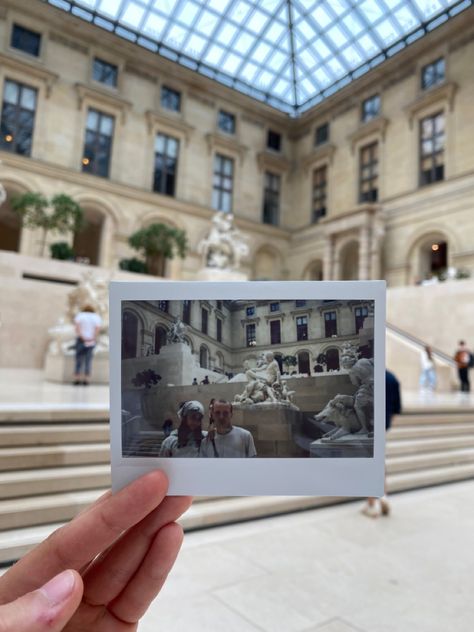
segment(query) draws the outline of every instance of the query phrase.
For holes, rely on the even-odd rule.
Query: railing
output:
[[[456,367],[456,363],[450,355],[426,342],[410,333],[392,324],[387,322],[386,325],[386,329],[391,331],[402,338],[406,339],[416,346],[421,350],[422,349],[429,344],[434,357],[442,360],[451,366]]]

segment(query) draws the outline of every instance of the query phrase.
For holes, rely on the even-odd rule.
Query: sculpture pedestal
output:
[[[74,379],[75,359],[74,354],[47,354],[45,362],[45,376],[47,380],[55,382],[68,383],[72,383]],[[94,355],[92,359],[90,382],[97,384],[109,384],[109,353],[101,352]]]
[[[196,280],[209,281],[248,281],[248,276],[240,272],[234,270],[215,268],[203,268],[197,272]]]
[[[311,443],[310,448],[310,456],[318,458],[369,458],[373,457],[373,438],[370,438],[365,435],[356,435],[350,434],[331,442],[323,442],[319,439]]]
[[[301,413],[295,406],[278,403],[265,403],[250,405],[233,404],[234,410],[232,421],[234,425],[243,427],[251,432],[253,436],[258,457],[301,457],[308,455],[295,441],[294,436],[296,431],[299,426]]]

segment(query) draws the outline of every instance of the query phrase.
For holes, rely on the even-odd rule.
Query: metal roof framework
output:
[[[41,0],[157,54],[270,105],[294,117],[299,115],[473,5],[474,0]]]

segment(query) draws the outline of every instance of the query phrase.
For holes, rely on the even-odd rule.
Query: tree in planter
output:
[[[164,270],[165,260],[174,258],[176,253],[181,259],[185,257],[187,249],[187,239],[185,231],[170,227],[162,223],[155,223],[138,231],[129,237],[129,245],[134,249],[140,252],[145,258],[148,273],[158,276],[163,276]]]
[[[66,260],[73,261],[75,254],[73,249],[65,240],[60,242],[55,242],[49,246],[50,251],[52,259]]]
[[[293,355],[287,355],[282,358],[282,363],[287,366],[288,372],[289,373],[290,371],[292,366],[296,366],[297,362],[297,357]]]
[[[64,194],[57,194],[49,200],[39,193],[29,192],[12,198],[11,205],[14,212],[21,218],[23,226],[31,228],[38,228],[42,230],[41,253],[44,257],[48,233],[52,231],[62,234],[75,233],[82,228],[84,221],[84,214],[82,208],[71,198]]]

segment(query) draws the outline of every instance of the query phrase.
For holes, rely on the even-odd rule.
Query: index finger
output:
[[[116,494],[100,499],[87,510],[65,526],[60,528],[18,562],[0,580],[0,603],[4,603],[15,599],[19,596],[37,588],[50,578],[65,569],[80,570],[100,553],[109,547],[125,531],[139,522],[160,505],[166,494],[169,482],[162,471],[154,471],[136,480]]]

